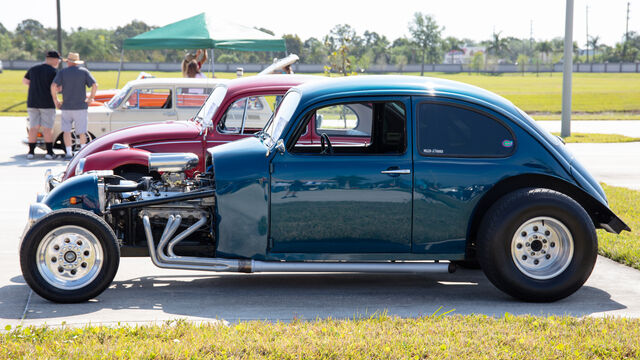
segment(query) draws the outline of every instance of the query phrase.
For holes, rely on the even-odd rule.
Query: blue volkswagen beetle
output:
[[[440,79],[398,76],[360,76],[301,85],[288,91],[267,127],[256,136],[209,149],[206,172],[187,178],[184,172],[197,166],[198,155],[187,153],[149,153],[149,172],[159,174],[133,183],[107,171],[90,173],[65,181],[30,208],[30,218],[20,248],[21,267],[27,283],[40,295],[55,302],[79,302],[95,297],[111,284],[121,256],[149,256],[154,264],[162,268],[248,272],[452,272],[456,263],[477,263],[496,287],[524,301],[554,301],[570,295],[582,286],[591,273],[597,256],[596,227],[615,233],[630,229],[609,208],[603,190],[588,172],[568,152],[561,141],[536,125],[535,121],[504,98],[476,87]]]

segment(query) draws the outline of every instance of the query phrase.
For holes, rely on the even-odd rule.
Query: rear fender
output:
[[[85,173],[92,170],[112,170],[125,165],[139,165],[147,167],[150,152],[144,150],[132,148],[125,148],[127,149],[107,150],[89,155],[85,159],[83,171]]]

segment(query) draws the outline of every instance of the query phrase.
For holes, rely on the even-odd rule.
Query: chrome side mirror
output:
[[[275,148],[280,154],[284,154],[286,150],[284,142],[282,139],[279,139],[276,144]]]

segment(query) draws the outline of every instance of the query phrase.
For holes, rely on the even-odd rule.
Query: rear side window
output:
[[[441,103],[425,102],[418,105],[418,144],[420,154],[427,156],[462,157],[504,157],[510,155],[515,147],[515,140],[511,131],[498,120],[483,113],[463,106]]]

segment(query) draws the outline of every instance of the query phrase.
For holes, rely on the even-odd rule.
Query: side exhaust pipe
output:
[[[181,222],[181,215],[171,215],[156,248],[148,214],[142,212],[142,219],[150,256],[153,264],[161,268],[211,271],[220,272],[242,272],[246,273],[267,272],[348,272],[371,273],[452,273],[456,270],[455,264],[439,262],[310,262],[293,262],[242,260],[218,258],[186,257],[175,255],[173,248],[181,241],[203,226],[208,221],[206,214],[197,222],[173,238],[172,237],[179,227]],[[167,246],[167,254],[164,253]]]

